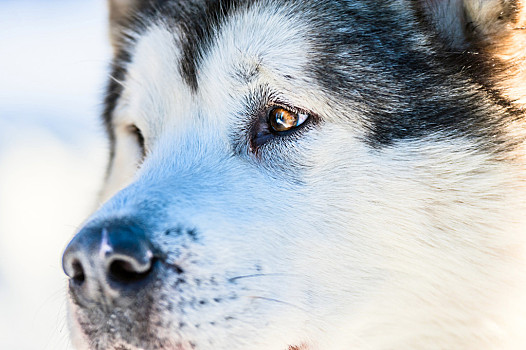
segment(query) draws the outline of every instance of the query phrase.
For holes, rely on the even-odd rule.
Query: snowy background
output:
[[[56,350],[71,349],[65,317],[66,280],[61,267],[61,253],[77,228],[94,207],[96,193],[104,172],[106,146],[103,129],[98,118],[110,48],[107,40],[106,23],[107,10],[105,0],[0,0],[0,350]]]

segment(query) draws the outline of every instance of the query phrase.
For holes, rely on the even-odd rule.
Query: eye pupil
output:
[[[270,111],[269,118],[270,125],[272,129],[276,132],[282,132],[290,130],[300,125],[304,120],[300,120],[300,115],[291,111],[287,110],[283,108],[275,108]]]

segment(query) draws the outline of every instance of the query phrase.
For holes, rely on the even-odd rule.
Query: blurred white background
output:
[[[106,29],[106,0],[0,0],[0,350],[71,349],[65,317],[66,280],[61,268],[61,252],[82,222],[94,207],[97,190],[104,173],[106,145],[102,126],[98,118],[110,51]]]

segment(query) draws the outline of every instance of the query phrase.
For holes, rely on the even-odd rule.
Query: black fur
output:
[[[283,6],[298,8],[297,13],[311,23],[309,38],[319,50],[310,54],[312,63],[307,72],[326,90],[341,103],[363,111],[363,117],[370,129],[366,142],[374,148],[387,146],[399,140],[420,138],[425,135],[440,133],[444,136],[478,138],[481,145],[491,151],[501,150],[504,142],[501,131],[510,119],[523,118],[523,112],[515,108],[497,92],[488,76],[492,72],[488,63],[493,61],[474,50],[459,52],[445,50],[438,37],[432,35],[421,11],[415,5],[415,18],[403,18],[381,1],[335,1],[323,3],[312,1],[288,2]],[[128,23],[133,31],[140,32],[151,22],[162,21],[165,25],[173,26],[184,55],[179,63],[185,82],[196,92],[198,88],[197,71],[213,40],[214,33],[235,10],[257,5],[258,1],[228,0],[177,1],[151,0],[142,2],[134,21]],[[111,80],[108,86],[104,116],[108,127],[113,109],[121,91],[120,85]],[[124,76],[124,66],[130,59],[128,52],[132,42],[115,58],[112,76],[120,81]],[[412,37],[425,32],[434,46],[427,51],[412,45]],[[403,30],[392,31],[401,26]]]
[[[131,57],[128,51],[123,49],[116,56],[112,64],[110,76],[106,89],[106,94],[104,102],[103,120],[110,143],[110,162],[114,159],[114,153],[115,135],[113,131],[112,119],[114,110],[121,95],[123,90],[122,82],[124,81],[126,72],[126,65],[130,62]]]

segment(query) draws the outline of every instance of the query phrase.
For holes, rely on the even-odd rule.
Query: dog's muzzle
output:
[[[121,303],[131,302],[139,291],[149,288],[151,283],[155,280],[157,259],[153,248],[139,224],[123,220],[109,223],[105,222],[100,225],[88,226],[84,228],[75,236],[66,249],[63,256],[63,268],[69,279],[70,291],[77,302],[84,306],[94,303],[101,303],[110,306],[125,306]]]

